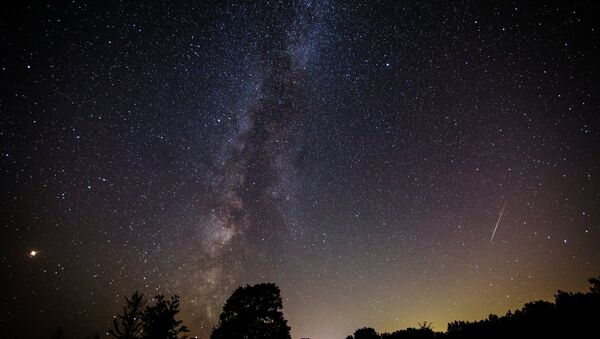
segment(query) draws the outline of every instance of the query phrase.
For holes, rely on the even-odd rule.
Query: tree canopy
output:
[[[233,293],[227,301],[219,318],[219,321],[212,334],[210,339],[290,339],[290,329],[282,312],[282,301],[279,288],[275,284],[269,283],[264,283],[252,286],[240,287]]]
[[[181,325],[182,321],[175,318],[179,312],[179,297],[175,295],[166,300],[163,294],[155,296],[153,304],[148,305],[141,292],[135,291],[130,298],[126,298],[126,303],[121,313],[114,318],[112,328],[108,330],[108,334],[117,339],[185,339],[188,331],[187,327]]]

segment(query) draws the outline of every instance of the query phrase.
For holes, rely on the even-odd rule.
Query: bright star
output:
[[[31,252],[29,254],[30,257],[35,257],[38,253],[39,252],[35,250],[31,250]]]

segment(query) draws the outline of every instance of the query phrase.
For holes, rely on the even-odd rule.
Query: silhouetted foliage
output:
[[[378,334],[374,329],[370,328],[363,328],[356,330],[353,336],[349,336],[345,339],[400,339],[409,338],[422,339],[437,338],[440,334],[434,332],[431,328],[431,323],[424,322],[419,328],[409,328],[401,330],[396,331],[392,333],[388,333]]]
[[[117,315],[113,320],[113,328],[108,330],[108,333],[114,337],[120,339],[135,339],[140,338],[142,329],[141,318],[142,310],[144,305],[143,294],[137,291],[135,291],[131,297],[126,299],[126,303],[121,314]]]
[[[408,328],[403,330],[399,330],[392,333],[387,333],[381,334],[381,339],[402,339],[406,338],[425,339],[436,338],[440,336],[434,332],[431,328],[432,323],[424,322],[421,324],[419,324],[419,328]]]
[[[155,298],[155,305],[147,306],[142,316],[142,339],[183,339],[188,337],[184,334],[190,331],[185,326],[181,325],[182,321],[180,320],[176,320],[175,317],[179,312],[179,296],[175,295],[168,300],[165,299],[163,295],[157,295]]]
[[[137,291],[129,298],[126,297],[126,304],[123,308],[122,313],[116,316],[113,320],[113,328],[108,330],[108,334],[119,339],[169,339],[188,338],[184,335],[189,331],[185,326],[180,326],[182,322],[174,318],[179,312],[179,297],[175,295],[168,300],[162,295],[158,295],[154,298],[155,304],[146,306],[143,294]],[[178,334],[182,334],[181,338]]]
[[[355,339],[380,339],[380,337],[378,333],[372,328],[369,328],[365,327],[359,329],[354,332],[353,337]]]
[[[290,339],[290,328],[287,324],[282,312],[282,301],[279,288],[274,284],[268,283],[251,286],[240,287],[233,293],[227,301],[220,316],[218,324],[212,333],[211,339]]]
[[[564,292],[559,290],[555,296],[555,302],[537,301],[526,303],[523,308],[514,312],[509,311],[503,316],[491,315],[485,320],[471,322],[465,321],[454,321],[448,324],[447,332],[434,332],[428,323],[421,324],[420,329],[410,328],[380,335],[370,328],[359,329],[355,332],[354,337],[350,336],[346,339],[415,339],[438,338],[458,339],[505,338],[596,338],[600,337],[600,329],[596,326],[600,316],[600,277],[588,279],[591,285],[588,293],[578,293]]]
[[[600,277],[598,278],[591,278],[588,280],[591,285],[590,288],[590,292],[593,294],[600,295]]]
[[[389,333],[378,334],[373,328],[360,328],[345,339],[482,339],[509,338],[513,339],[530,338],[574,338],[583,339],[600,337],[600,328],[596,325],[600,317],[600,277],[589,279],[590,287],[588,293],[557,291],[554,302],[542,301],[528,302],[520,309],[513,312],[509,311],[503,316],[491,314],[487,319],[478,321],[454,321],[448,324],[447,332],[436,332],[432,330],[431,323],[426,322],[419,324],[419,328],[409,328]],[[275,284],[267,283],[238,288],[225,303],[217,325],[213,331],[210,339],[290,339],[290,329],[282,313],[282,301],[279,288]],[[167,299],[162,295],[157,295],[151,305],[147,305],[142,294],[136,291],[127,301],[121,313],[114,318],[109,334],[118,339],[184,339],[188,330],[176,317],[179,312],[180,299],[176,295]],[[53,339],[65,338],[65,329],[60,328],[52,335]],[[97,334],[88,339],[98,339]]]
[[[432,329],[428,328],[406,328],[408,329],[399,330],[389,334],[385,333],[381,335],[381,339],[395,339],[414,338],[423,339],[438,338],[439,334],[435,333]]]
[[[51,339],[61,339],[65,338],[65,336],[66,330],[62,327],[58,327],[54,332],[51,337]]]

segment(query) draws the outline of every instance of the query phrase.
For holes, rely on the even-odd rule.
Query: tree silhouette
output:
[[[137,291],[129,298],[125,298],[126,302],[121,314],[117,315],[113,320],[113,328],[108,330],[108,334],[119,339],[179,339],[179,334],[183,334],[182,339],[186,338],[185,334],[189,330],[184,326],[180,326],[182,322],[175,319],[175,317],[179,312],[179,297],[175,295],[168,300],[162,295],[158,295],[154,298],[155,304],[144,307],[146,303],[143,294]]]
[[[175,295],[168,300],[167,301],[163,295],[157,295],[155,298],[155,305],[147,306],[142,315],[142,339],[183,339],[188,337],[184,334],[190,331],[185,326],[181,325],[182,321],[180,320],[176,320],[175,317],[179,312],[179,296]]]
[[[600,277],[596,278],[594,277],[595,278],[591,278],[588,280],[591,285],[589,289],[590,289],[590,293],[593,294],[600,295]]]
[[[554,303],[546,301],[535,301],[527,303],[520,309],[513,312],[509,311],[504,316],[491,315],[485,320],[471,322],[467,321],[454,321],[448,324],[447,332],[434,332],[429,323],[420,324],[420,328],[409,328],[379,335],[373,329],[365,328],[360,329],[345,339],[369,339],[373,338],[390,339],[415,339],[438,338],[458,339],[509,338],[513,339],[550,338],[598,338],[600,331],[597,327],[598,317],[600,313],[600,277],[588,279],[591,285],[588,293],[577,293],[558,291],[555,297]]]
[[[65,338],[65,336],[66,330],[62,327],[58,327],[54,332],[51,337],[53,339],[61,339]]]
[[[401,330],[396,331],[392,333],[385,333],[379,334],[372,328],[362,328],[355,331],[353,336],[349,336],[345,339],[431,339],[441,337],[441,334],[434,332],[431,328],[431,323],[426,322],[419,324],[419,328],[409,328]]]
[[[113,320],[113,328],[108,330],[108,333],[115,338],[122,339],[135,339],[140,338],[142,326],[141,319],[142,310],[144,303],[143,295],[139,291],[135,291],[130,298],[125,297],[126,303],[121,314],[117,315]]]
[[[264,283],[252,286],[240,287],[233,293],[227,301],[220,316],[218,324],[212,333],[211,339],[290,339],[290,328],[287,324],[282,312],[282,301],[279,288],[274,283]]]
[[[436,334],[431,328],[421,326],[418,328],[409,328],[393,332],[394,333],[385,333],[381,335],[381,339],[429,339],[436,338],[440,337],[440,334]]]
[[[379,339],[381,338],[379,334],[372,328],[363,327],[355,331],[353,335],[354,339]]]

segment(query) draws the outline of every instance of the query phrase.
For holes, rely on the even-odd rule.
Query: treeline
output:
[[[130,298],[126,298],[126,304],[123,308],[121,313],[114,318],[112,328],[108,330],[108,334],[115,338],[124,339],[170,339],[187,338],[186,334],[190,330],[185,326],[181,325],[182,321],[175,318],[179,311],[179,297],[176,295],[167,299],[162,295],[154,296],[152,305],[146,305],[147,302],[142,294],[136,291]]]
[[[449,323],[446,332],[434,332],[428,322],[420,324],[418,328],[409,328],[389,333],[378,333],[372,328],[361,328],[345,339],[427,339],[438,338],[451,339],[514,338],[600,338],[600,278],[593,278],[588,280],[591,285],[588,293],[557,292],[554,302],[540,301],[529,302],[514,313],[510,311],[503,316],[491,315],[486,320],[476,321],[456,321]],[[290,330],[282,311],[282,301],[279,288],[271,282],[252,286],[238,287],[226,302],[217,324],[213,329],[210,339],[291,339]],[[106,332],[110,337],[121,339],[181,339],[188,338],[189,330],[178,318],[180,298],[176,295],[168,298],[162,295],[158,295],[148,300],[139,291],[127,298],[121,311],[113,320],[112,327]],[[64,331],[59,331],[51,337],[55,339],[64,338]],[[95,334],[87,338],[98,339],[99,335]]]
[[[419,328],[409,328],[389,333],[378,334],[373,328],[361,328],[345,339],[422,339],[443,338],[447,339],[516,338],[600,338],[600,279],[592,277],[589,281],[591,285],[588,293],[577,293],[558,291],[553,302],[537,301],[526,303],[523,308],[514,312],[508,311],[504,316],[491,315],[485,320],[471,322],[467,321],[456,321],[449,323],[446,332],[436,332],[431,329],[431,324],[427,323],[420,324]]]
[[[279,288],[270,282],[252,286],[240,287],[234,291],[224,306],[218,322],[211,335],[211,339],[250,339],[254,338],[271,339],[290,339],[290,329],[282,311],[282,301]],[[111,337],[119,339],[187,339],[189,331],[187,327],[182,325],[182,321],[176,319],[179,309],[179,296],[173,296],[168,300],[162,295],[155,296],[152,303],[148,305],[142,293],[136,292],[130,297],[126,298],[126,302],[120,314],[113,319],[112,328],[107,331]],[[90,338],[100,338],[96,333]]]

